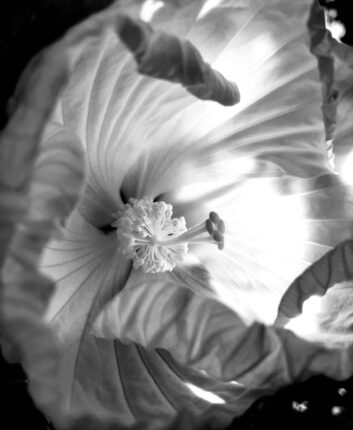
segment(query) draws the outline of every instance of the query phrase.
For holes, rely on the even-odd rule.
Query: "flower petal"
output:
[[[58,233],[61,224],[72,211],[79,195],[84,177],[84,163],[80,144],[75,136],[70,132],[52,124],[47,124],[59,92],[67,79],[67,66],[51,52],[41,58],[42,62],[33,62],[21,81],[12,107],[13,116],[1,137],[0,147],[2,152],[0,164],[1,178],[1,187],[11,199],[4,201],[10,205],[4,213],[5,227],[10,226],[14,233],[1,274],[1,294],[2,348],[7,360],[21,362],[29,376],[29,389],[37,404],[55,419],[59,425],[63,425],[63,417],[59,410],[63,399],[62,393],[56,383],[58,345],[54,332],[41,321],[53,291],[53,282],[39,273],[37,267],[42,250],[52,235]],[[40,139],[44,134],[49,144],[40,149]],[[17,204],[20,199],[27,207]],[[15,229],[13,225],[16,220],[18,224]],[[15,208],[18,212],[11,216]]]
[[[315,260],[340,241],[352,235],[351,206],[342,202],[349,199],[347,190],[330,176],[319,104],[321,98],[319,81],[315,61],[305,47],[304,21],[310,5],[302,3],[274,5],[254,2],[247,9],[230,2],[221,2],[206,13],[194,12],[195,22],[188,21],[188,26],[171,28],[176,34],[187,35],[213,66],[218,65],[226,76],[233,76],[245,98],[235,108],[228,109],[196,103],[187,106],[187,100],[174,99],[178,89],[172,88],[168,92],[170,103],[165,95],[157,96],[158,83],[153,84],[156,100],[151,106],[134,110],[144,128],[144,142],[148,142],[148,147],[126,175],[123,184],[123,194],[140,197],[147,195],[173,203],[178,216],[185,215],[190,225],[201,220],[210,210],[223,208],[228,222],[228,246],[223,256],[216,251],[202,250],[203,261],[215,277],[225,301],[237,304],[237,311],[249,320],[258,319],[273,322],[281,295],[290,282]],[[168,18],[179,13],[163,4],[150,21],[157,28],[167,29]],[[283,28],[274,24],[289,22],[284,18],[272,20],[275,14],[286,16],[290,14],[293,27],[287,29],[283,40]],[[315,184],[285,177],[285,173],[300,176],[319,176]],[[282,182],[297,191],[277,190]],[[242,61],[230,70],[231,59],[240,57]],[[249,302],[258,304],[255,312],[250,313]],[[260,40],[251,32],[263,28]],[[127,136],[134,137],[137,131],[126,129]],[[221,192],[228,193],[223,201],[218,198]],[[163,127],[154,127],[154,121],[163,123]],[[138,107],[139,99],[129,100]],[[238,286],[229,295],[230,286]],[[163,112],[157,109],[163,101]],[[243,53],[251,49],[252,56]],[[139,82],[143,88],[149,83]],[[334,197],[336,205],[329,204]],[[173,116],[172,108],[179,113]]]
[[[351,341],[351,329],[353,321],[351,303],[353,271],[352,267],[353,243],[351,239],[340,244],[311,266],[290,285],[280,302],[276,324],[283,325],[287,323],[287,327],[302,336],[329,344],[338,345],[345,345]],[[324,296],[319,300],[318,296]],[[311,299],[314,295],[316,300]]]
[[[235,107],[226,109],[208,104],[176,99],[177,89],[173,88],[158,95],[156,90],[154,94],[156,100],[147,108],[138,110],[140,123],[145,125],[145,141],[150,142],[148,149],[125,182],[126,190],[140,196],[147,194],[159,195],[190,181],[207,180],[210,175],[219,176],[235,173],[230,161],[264,161],[271,163],[274,171],[285,171],[291,174],[303,176],[313,176],[327,172],[327,160],[323,137],[321,114],[318,103],[321,97],[315,62],[305,46],[305,23],[308,6],[303,3],[263,2],[254,1],[245,8],[239,3],[221,2],[207,13],[199,15],[192,26],[187,29],[187,35],[211,65],[239,85],[242,101]],[[136,184],[136,172],[142,170],[145,180]],[[158,28],[162,7],[152,22]],[[163,126],[154,128],[153,120],[159,119]],[[226,157],[229,162],[228,168],[219,165]],[[154,112],[162,102],[164,107],[162,112]],[[163,142],[156,151],[152,150],[158,142]],[[138,130],[131,130],[132,137]],[[289,29],[287,18],[291,16]]]
[[[352,103],[353,49],[351,46],[339,42],[333,38],[329,30],[325,25],[324,10],[318,5],[313,4],[309,26],[311,30],[312,48],[313,53],[317,56],[320,74],[323,90],[323,112],[325,121],[326,135],[329,145],[333,146],[335,168],[338,172],[342,172],[344,179],[351,182],[351,178],[349,172],[350,167],[352,135],[353,130],[350,119],[352,111]]]
[[[252,397],[236,386],[221,383],[195,370],[185,368],[177,363],[168,354],[158,351],[148,351],[135,344],[124,345],[119,341],[112,342],[95,338],[90,332],[93,323],[103,306],[124,286],[124,292],[146,277],[137,271],[130,272],[130,266],[114,249],[115,239],[103,234],[83,220],[77,211],[71,217],[65,228],[65,241],[53,242],[46,250],[42,260],[42,270],[53,277],[57,286],[46,317],[59,336],[61,345],[60,367],[56,382],[63,392],[67,393],[67,412],[76,416],[83,415],[89,410],[95,420],[106,418],[116,422],[123,428],[141,420],[158,423],[160,416],[168,421],[172,420],[180,409],[186,408],[196,415],[203,413],[211,405],[208,401],[199,397],[188,387],[191,384],[220,397],[224,404],[218,426],[225,426],[233,418],[235,405],[241,414],[252,401]]]
[[[319,340],[328,344],[341,345],[349,342],[352,323],[351,307],[350,303],[351,285],[350,262],[348,257],[350,241],[342,243],[319,260],[292,283],[281,300],[277,323],[287,323],[287,327],[293,330],[300,335],[310,339]],[[352,108],[351,87],[353,50],[350,46],[340,43],[334,39],[325,24],[325,11],[314,1],[311,11],[309,22],[312,52],[317,56],[320,75],[323,88],[323,114],[325,123],[327,144],[333,148],[334,165],[336,170],[341,172],[343,181],[351,182],[350,169],[350,144],[352,133],[351,123],[347,119]]]
[[[28,186],[32,172],[32,165],[38,153],[40,137],[53,109],[53,103],[66,82],[68,71],[65,64],[59,60],[55,59],[55,53],[50,53],[40,68],[34,64],[28,69],[17,89],[17,96],[12,104],[12,116],[6,128],[1,132],[0,153],[1,215],[1,220],[4,224],[1,233],[0,261],[2,262],[6,252],[6,246],[12,236],[15,222],[23,218],[26,211]],[[55,74],[49,65],[51,61],[56,66]],[[42,94],[42,98],[37,99],[37,94]]]
[[[328,167],[319,102],[321,97],[315,61],[306,48],[306,20],[309,7],[306,1],[292,3],[275,1],[265,2],[254,0],[244,7],[242,3],[222,1],[210,8],[198,1],[178,5],[168,2],[163,3],[150,21],[152,27],[190,41],[213,68],[238,84],[243,99],[237,106],[225,108],[210,102],[197,101],[178,85],[137,75],[133,57],[114,34],[116,15],[127,10],[114,7],[96,21],[96,37],[85,43],[80,54],[75,50],[74,64],[70,81],[61,101],[63,116],[60,120],[75,131],[84,143],[90,166],[90,186],[96,201],[104,199],[104,206],[120,206],[120,184],[124,179],[123,194],[127,197],[157,196],[196,179],[207,180],[209,174],[218,176],[231,174],[230,162],[242,159],[271,164],[275,172],[282,171],[301,176],[313,176],[327,172]],[[99,37],[98,27],[105,21],[105,32]],[[229,162],[227,169],[218,165],[226,158]],[[68,37],[65,49],[73,38]]]
[[[225,247],[221,252],[213,245],[203,245],[190,249],[207,269],[209,273],[211,287],[221,301],[232,308],[248,322],[257,321],[272,323],[276,317],[280,299],[292,281],[302,273],[308,266],[326,253],[339,242],[352,236],[353,226],[351,214],[353,210],[353,196],[349,187],[343,186],[337,175],[330,174],[310,179],[303,179],[284,176],[276,178],[266,177],[248,179],[233,188],[234,191],[222,195],[221,191],[205,194],[205,199],[193,200],[193,191],[185,188],[176,201],[176,208],[181,204],[183,214],[189,219],[196,215],[195,221],[199,221],[216,207],[226,224]],[[188,191],[191,198],[190,202],[187,196]],[[195,204],[198,210],[193,209]]]
[[[166,283],[160,279],[155,279],[153,283],[147,285],[143,283],[132,285],[115,297],[97,318],[94,327],[94,335],[108,339],[119,338],[124,342],[137,342],[150,349],[164,348],[170,351],[179,362],[207,372],[215,378],[226,381],[236,381],[250,388],[265,389],[272,390],[295,381],[299,381],[313,374],[320,373],[339,379],[347,378],[353,372],[353,367],[349,358],[353,353],[353,348],[351,344],[345,349],[327,349],[319,344],[307,342],[285,329],[265,326],[257,323],[250,326],[245,325],[241,318],[222,304],[192,293],[171,283]]]
[[[277,321],[290,319],[300,314],[302,310],[303,302],[313,295],[324,295],[329,288],[338,283],[351,280],[353,276],[352,258],[353,254],[353,243],[351,239],[340,244],[321,258],[311,266],[291,284],[282,299],[280,305]]]

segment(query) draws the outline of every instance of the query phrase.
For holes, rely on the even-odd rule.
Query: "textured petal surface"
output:
[[[214,287],[220,296],[250,321],[256,319],[273,322],[281,295],[291,281],[332,246],[352,235],[351,206],[339,203],[345,199],[349,202],[348,190],[338,183],[328,166],[321,113],[321,90],[315,59],[309,52],[305,25],[310,6],[305,2],[288,3],[255,1],[245,5],[241,2],[220,2],[212,9],[198,2],[188,5],[164,4],[150,16],[150,24],[159,31],[167,31],[190,40],[210,64],[239,86],[242,101],[234,107],[224,107],[214,103],[198,101],[177,85],[136,75],[134,60],[112,31],[107,31],[77,58],[70,82],[61,100],[61,120],[80,135],[86,146],[90,169],[89,182],[80,212],[94,225],[101,226],[113,220],[111,215],[130,197],[156,197],[173,204],[177,216],[185,216],[189,226],[203,220],[210,210],[219,210],[227,222],[228,242],[224,253],[204,248],[195,252],[214,277]],[[288,176],[323,177],[316,181],[301,181]],[[138,8],[131,6],[131,15],[138,16]],[[330,205],[333,197],[337,205]]]
[[[220,299],[249,322],[256,320],[272,323],[276,317],[279,302],[284,292],[293,280],[314,261],[329,251],[330,247],[351,236],[352,224],[349,214],[352,210],[352,194],[349,188],[344,186],[336,175],[328,174],[308,180],[290,177],[266,178],[248,178],[236,188],[236,192],[222,197],[217,195],[207,201],[201,201],[203,216],[216,207],[226,224],[225,249],[220,252],[216,247],[208,246],[197,247],[193,251],[209,271],[211,279],[210,284]],[[186,204],[184,213],[192,210],[191,205]]]
[[[135,344],[124,345],[119,341],[112,342],[94,337],[91,332],[91,326],[102,306],[124,286],[131,269],[129,265],[114,251],[115,237],[105,235],[88,225],[77,212],[71,218],[65,229],[65,241],[53,242],[43,255],[42,270],[54,277],[57,290],[46,317],[55,326],[63,341],[61,376],[59,380],[64,392],[71,394],[67,399],[68,407],[77,414],[87,412],[87,407],[94,408],[94,414],[98,417],[106,416],[121,425],[132,425],[136,419],[154,421],[162,416],[171,419],[180,408],[189,408],[197,415],[208,408],[211,402],[207,400],[207,394],[213,394],[219,403],[224,403],[224,409],[217,426],[225,425],[231,418],[235,408],[241,413],[251,403],[251,396],[236,385],[227,385],[206,376],[199,371],[185,368],[177,364],[169,354],[156,351],[148,351]],[[145,280],[144,274],[134,270],[126,285],[133,285]],[[195,387],[205,393],[206,400],[194,394]],[[153,276],[149,282],[153,288]],[[160,279],[165,282],[162,275]]]
[[[12,118],[0,137],[0,147],[1,155],[0,164],[2,197],[1,201],[5,209],[2,213],[1,231],[6,230],[5,239],[9,237],[9,232],[14,232],[1,274],[1,318],[2,332],[1,347],[6,358],[11,361],[20,361],[29,376],[29,389],[37,404],[59,424],[63,424],[64,417],[60,409],[63,393],[57,384],[58,358],[59,348],[55,334],[42,320],[53,290],[53,282],[38,271],[38,263],[43,248],[52,236],[60,233],[60,227],[72,210],[79,196],[84,178],[84,164],[81,146],[76,137],[60,126],[47,123],[56,99],[68,76],[68,65],[53,51],[38,62],[32,64],[20,82],[17,97],[14,101]],[[39,144],[42,135],[45,135],[48,144],[42,149]]]
[[[323,9],[316,3],[314,3],[311,12],[309,23],[312,51],[317,56],[320,75],[322,81],[323,95],[323,113],[325,122],[326,134],[326,139],[330,141],[333,146],[335,168],[338,172],[342,172],[351,183],[351,176],[347,171],[352,165],[345,165],[352,148],[352,96],[353,56],[353,48],[334,39],[329,29],[325,24],[326,22]],[[351,163],[351,156],[348,162]]]
[[[288,322],[286,326],[301,336],[314,340],[336,345],[344,345],[351,341],[352,313],[351,309],[352,283],[352,276],[350,266],[350,241],[341,244],[326,255],[294,281],[286,292],[281,301],[277,321],[283,323]],[[318,2],[314,2],[311,11],[308,23],[309,27],[312,51],[317,58],[320,77],[322,82],[323,96],[322,110],[326,133],[326,139],[329,150],[333,147],[333,163],[336,170],[345,182],[352,183],[352,124],[350,119],[352,111],[352,79],[353,51],[352,47],[341,43],[332,37],[325,14],[324,9],[319,6]]]
[[[353,48],[349,46],[345,50],[350,60],[350,64],[339,58],[336,58],[336,65],[341,70],[336,72],[337,87],[339,87],[341,95],[337,110],[337,127],[334,141],[335,163],[336,169],[344,174],[344,170],[351,169],[351,164],[348,166],[344,166],[348,155],[350,164],[352,161],[353,133],[353,128],[351,119],[353,116],[352,99],[353,101],[353,87],[352,83],[353,77]],[[352,182],[351,176],[348,175],[349,182]]]
[[[353,47],[344,44],[334,43],[335,66],[335,79],[336,85],[340,92],[340,96],[338,104],[337,117],[337,128],[334,143],[334,148],[337,161],[336,166],[337,170],[342,170],[345,157],[351,153],[353,144],[353,128],[351,119],[353,114],[352,102],[353,96],[353,87],[352,83],[353,73]]]
[[[304,301],[313,295],[324,295],[328,289],[336,284],[351,280],[353,276],[352,267],[352,241],[350,240],[340,244],[311,266],[300,276],[296,280],[288,289],[281,300],[278,319],[285,318],[292,318],[298,315],[302,312],[302,308]]]
[[[305,1],[297,4],[253,1],[246,6],[241,2],[220,2],[219,7],[202,14],[200,1],[184,7],[168,4],[161,6],[151,20],[151,25],[160,30],[167,30],[191,41],[211,65],[238,84],[242,98],[242,102],[232,108],[226,108],[211,102],[199,102],[178,86],[144,77],[136,77],[134,61],[112,32],[107,30],[103,37],[87,47],[78,60],[68,88],[62,99],[62,109],[65,123],[76,130],[86,144],[92,169],[91,187],[96,191],[97,202],[106,196],[105,207],[110,199],[119,202],[118,186],[128,171],[123,190],[126,196],[159,195],[190,181],[190,169],[193,177],[224,173],[224,168],[217,168],[216,163],[224,159],[223,154],[227,153],[228,157],[247,160],[255,157],[270,164],[272,171],[285,171],[303,176],[313,176],[327,171],[320,107],[320,86],[317,80],[316,65],[307,48],[304,24],[308,7]],[[125,158],[119,169],[114,168],[121,156]],[[135,161],[142,152],[140,163]],[[288,25],[287,15],[293,17]],[[259,169],[266,172],[266,164]],[[286,32],[282,27],[286,21]]]
[[[352,281],[353,277],[352,266],[352,241],[348,240],[340,244],[315,263],[292,283],[282,298],[280,303],[278,315],[276,322],[281,325],[287,323],[287,327],[307,338],[336,345],[344,345],[352,342],[352,324],[353,320],[352,307]]]
[[[237,381],[250,388],[264,388],[271,389],[297,381],[317,373],[340,379],[348,377],[353,370],[351,359],[353,348],[351,343],[347,349],[327,349],[318,343],[310,343],[281,328],[266,326],[256,323],[248,327],[241,318],[226,307],[216,302],[194,294],[181,286],[161,280],[155,279],[153,283],[136,283],[129,285],[119,294],[114,299],[99,316],[94,327],[94,335],[108,339],[121,338],[124,342],[135,341],[149,348],[167,348],[180,362],[207,372],[218,379],[228,381]],[[149,318],[152,313],[156,318]]]

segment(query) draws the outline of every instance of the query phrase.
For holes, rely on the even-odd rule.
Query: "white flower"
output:
[[[126,428],[135,425],[155,429],[168,427],[179,411],[191,414],[190,426],[216,417],[216,428],[224,428],[234,416],[243,413],[258,394],[257,389],[270,390],[317,371],[346,378],[350,373],[351,349],[330,351],[301,339],[284,329],[262,325],[293,315],[301,302],[291,288],[282,300],[285,291],[302,271],[342,240],[351,237],[352,226],[349,193],[330,170],[326,152],[320,106],[321,90],[314,58],[307,49],[305,24],[310,6],[307,1],[238,1],[196,1],[120,2],[69,31],[66,36],[35,59],[26,70],[14,97],[14,114],[2,138],[4,168],[0,183],[14,201],[4,206],[19,222],[3,269],[4,299],[2,313],[8,331],[7,354],[15,358],[20,350],[35,400],[60,427],[88,416],[91,429]],[[224,403],[208,411],[209,403],[190,390],[193,385],[220,397]],[[28,142],[28,154],[12,158],[9,147],[22,148]],[[29,182],[28,211],[22,200]],[[135,18],[141,16],[150,18],[150,26]],[[340,272],[335,279],[339,283],[347,274]],[[53,293],[48,278],[56,282]],[[148,14],[145,5],[156,6]],[[224,223],[214,217],[217,210]],[[36,152],[40,154],[32,170]]]

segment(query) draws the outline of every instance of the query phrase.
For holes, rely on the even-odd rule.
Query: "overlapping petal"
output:
[[[61,389],[56,382],[58,367],[58,345],[55,333],[47,325],[43,324],[42,318],[53,291],[53,282],[38,271],[38,263],[42,251],[52,235],[59,234],[62,225],[72,210],[79,196],[84,178],[84,166],[82,150],[76,136],[59,126],[48,123],[57,97],[68,77],[67,63],[56,58],[55,51],[40,59],[39,63],[33,63],[23,77],[12,105],[13,116],[0,138],[1,158],[0,162],[2,198],[3,205],[1,231],[6,233],[2,238],[9,239],[9,233],[13,233],[1,273],[1,315],[2,332],[1,347],[6,358],[11,361],[20,361],[30,376],[29,389],[37,404],[62,424],[65,418],[61,413],[60,406],[63,399]],[[42,135],[46,135],[47,145],[43,148],[39,147]],[[7,245],[3,239],[2,248]]]
[[[235,310],[248,322],[258,320],[272,324],[276,316],[280,299],[290,283],[314,261],[329,251],[332,246],[352,235],[352,222],[348,215],[352,210],[352,195],[348,187],[344,187],[337,176],[328,174],[309,180],[290,177],[248,179],[232,196],[232,204],[225,198],[216,200],[217,208],[225,221],[227,233],[224,252],[211,247],[200,247],[194,251],[211,274],[213,287],[222,301]]]
[[[68,88],[63,97],[62,104],[65,122],[76,130],[86,143],[95,177],[91,180],[99,200],[103,196],[118,200],[117,191],[112,189],[113,185],[118,188],[127,171],[124,190],[126,196],[158,195],[190,181],[188,170],[192,169],[193,177],[209,175],[226,152],[232,158],[256,158],[270,163],[272,168],[306,176],[312,176],[327,171],[325,163],[326,155],[322,141],[323,133],[320,108],[320,86],[317,80],[316,65],[307,48],[303,24],[308,7],[305,2],[295,6],[274,2],[270,5],[265,2],[253,1],[246,7],[241,3],[222,2],[207,13],[202,13],[201,2],[193,2],[189,5],[162,4],[151,21],[152,27],[174,33],[193,42],[208,62],[238,84],[243,101],[233,108],[224,108],[213,103],[198,102],[178,86],[136,75],[134,61],[126,50],[118,43],[115,35],[108,31],[94,46],[87,47],[84,54],[78,61]],[[119,170],[113,168],[122,153],[125,161]],[[141,161],[132,170],[131,165],[141,152]],[[286,32],[282,32],[281,22],[286,23]],[[188,20],[180,25],[188,12]],[[289,24],[286,18],[292,16]],[[180,172],[183,163],[186,167]]]
[[[237,381],[249,388],[262,389],[266,388],[271,390],[318,373],[322,373],[335,378],[346,379],[353,371],[351,360],[353,352],[352,344],[346,349],[328,349],[317,343],[311,343],[297,337],[292,333],[284,329],[255,323],[249,326],[236,314],[227,307],[207,298],[191,293],[181,285],[176,285],[163,279],[154,279],[151,283],[135,282],[129,285],[111,301],[98,318],[93,328],[95,335],[107,339],[119,338],[125,342],[135,341],[150,349],[161,348],[169,349],[180,362],[207,372],[218,379],[226,381]]]
[[[352,85],[353,49],[351,46],[341,43],[332,36],[330,29],[326,27],[325,12],[317,3],[314,3],[311,10],[309,25],[311,40],[311,47],[313,52],[317,57],[323,91],[323,113],[325,122],[326,134],[326,138],[333,148],[335,169],[339,172],[345,169],[344,165],[350,153],[352,144],[352,126],[350,121],[352,108]]]
[[[341,243],[331,251],[323,256],[321,259],[317,261],[300,276],[295,281],[288,289],[282,298],[279,309],[278,321],[292,318],[301,314],[303,305],[306,300],[313,295],[324,296],[328,289],[336,284],[340,284],[351,280],[353,276],[352,269],[352,241],[349,240]]]
[[[220,2],[214,9],[197,2],[188,5],[164,4],[150,17],[150,24],[158,30],[170,32],[193,42],[210,64],[239,85],[243,100],[235,107],[225,108],[214,103],[197,101],[178,86],[136,75],[134,61],[112,32],[108,32],[78,59],[67,90],[62,97],[63,122],[76,129],[86,144],[91,173],[82,214],[97,226],[111,222],[110,214],[120,207],[124,198],[149,196],[173,203],[177,216],[185,216],[189,225],[202,220],[210,210],[223,208],[228,230],[231,234],[224,255],[203,248],[200,257],[207,267],[214,267],[215,282],[223,289],[230,285],[249,285],[255,294],[273,290],[275,295],[271,313],[265,316],[258,310],[244,310],[248,320],[257,316],[272,322],[280,296],[292,279],[333,245],[351,234],[350,208],[332,214],[327,203],[334,193],[347,199],[347,190],[337,184],[330,192],[322,191],[321,185],[307,193],[308,186],[293,179],[295,192],[277,183],[288,182],[287,174],[306,178],[329,173],[321,114],[321,90],[315,61],[306,44],[305,26],[309,5],[305,2],[292,4],[255,2],[246,7],[241,3]],[[232,298],[242,308],[250,294],[242,288],[235,288],[245,299]],[[269,247],[274,255],[271,262],[265,262]],[[139,12],[136,5],[129,8],[132,15],[137,16]],[[278,258],[288,261],[278,268]],[[229,292],[224,291],[220,293],[229,300]],[[255,239],[260,249],[252,250]],[[271,303],[272,297],[269,293],[266,300]],[[331,231],[341,231],[337,237]],[[290,25],[285,18],[291,15]]]
[[[352,281],[352,275],[350,269],[350,241],[342,243],[318,261],[292,283],[281,300],[277,321],[288,322],[288,326],[300,335],[308,338],[339,345],[350,342],[352,321],[351,303]],[[311,41],[311,48],[318,60],[318,66],[323,89],[323,116],[325,123],[327,145],[333,147],[335,169],[341,174],[343,181],[350,182],[350,154],[352,142],[352,128],[350,119],[350,113],[352,108],[351,97],[352,64],[353,52],[351,47],[341,43],[334,39],[325,24],[324,10],[314,1],[310,14],[309,25]]]
[[[58,381],[64,392],[68,394],[67,407],[76,415],[87,413],[88,404],[97,420],[105,417],[121,426],[132,426],[134,422],[141,420],[152,423],[163,417],[169,422],[180,408],[190,409],[196,415],[208,409],[209,401],[196,397],[188,383],[214,395],[218,394],[221,402],[228,402],[218,421],[218,426],[225,425],[231,419],[235,406],[240,414],[251,403],[251,397],[237,386],[229,386],[208,377],[196,370],[182,368],[169,354],[158,351],[147,351],[136,344],[124,345],[118,339],[114,342],[96,338],[90,331],[100,309],[126,284],[126,280],[129,275],[128,285],[133,285],[146,275],[142,272],[135,271],[129,276],[131,268],[114,249],[114,237],[108,237],[89,226],[76,212],[65,230],[66,242],[54,242],[47,248],[42,261],[42,270],[54,277],[56,285],[56,294],[46,317],[54,325],[62,340],[61,370]],[[75,221],[79,223],[79,228],[74,226]],[[240,400],[235,404],[234,399]]]
[[[47,90],[32,94],[32,100],[45,98],[51,109],[56,107],[55,122],[47,129],[42,141],[42,150],[32,187],[31,204],[25,221],[27,233],[35,239],[44,235],[36,249],[27,246],[23,248],[23,234],[14,242],[12,256],[7,263],[4,272],[7,296],[4,305],[4,315],[17,322],[13,330],[15,338],[30,360],[24,364],[32,383],[36,382],[34,393],[37,402],[60,424],[60,415],[75,418],[84,415],[93,408],[97,421],[107,416],[107,425],[114,421],[120,426],[130,426],[137,420],[158,421],[163,416],[173,417],[180,407],[187,407],[192,403],[194,412],[205,410],[209,403],[198,398],[186,384],[183,376],[179,375],[177,366],[172,366],[173,360],[156,353],[149,354],[137,347],[127,348],[121,345],[98,341],[88,334],[87,329],[97,309],[123,286],[130,269],[130,264],[116,257],[115,237],[105,235],[89,224],[76,210],[66,224],[65,219],[75,200],[76,165],[81,146],[77,131],[63,124],[61,120],[60,103],[56,105],[56,95]],[[55,335],[39,321],[49,295],[52,291],[51,284],[45,277],[38,287],[38,296],[32,288],[32,283],[41,278],[29,278],[24,285],[22,273],[26,268],[20,263],[20,274],[12,260],[20,255],[33,259],[34,269],[42,247],[51,233],[57,238],[47,248],[42,258],[41,269],[55,281],[56,288],[45,318],[53,327],[62,347],[59,353],[50,338]],[[89,204],[92,186],[89,182],[80,205],[81,210]],[[33,336],[37,350],[31,351],[30,345],[23,339],[27,336],[28,341]],[[141,393],[140,400],[136,402],[136,388],[146,387],[146,393]],[[43,128],[35,123],[36,141],[37,145]],[[35,318],[32,310],[38,311],[37,302],[44,293],[45,298]],[[33,369],[32,360],[38,353],[41,358]],[[18,289],[28,288],[28,302],[24,300],[24,291]],[[69,53],[74,59],[76,50],[74,43]],[[222,420],[227,423],[231,418],[230,411]],[[24,80],[24,92],[28,95],[28,82]],[[113,382],[109,382],[114,371],[118,376]],[[191,374],[190,378],[195,379],[193,370],[181,373]],[[40,111],[40,119],[44,121],[48,118]],[[89,176],[94,177],[94,170],[88,170]],[[54,174],[57,167],[60,176]],[[196,375],[202,382],[202,375]],[[29,69],[29,77],[34,70]],[[75,40],[75,33],[70,39]]]

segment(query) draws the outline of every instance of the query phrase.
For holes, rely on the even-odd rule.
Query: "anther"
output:
[[[225,233],[225,224],[223,220],[221,219],[217,224],[217,229],[220,233],[224,234],[222,233]]]
[[[212,211],[211,211],[209,215],[209,218],[212,222],[213,223],[217,225],[220,220],[220,218],[218,214],[216,212]]]
[[[224,242],[224,237],[222,233],[221,234],[218,230],[214,232],[212,236],[213,236],[213,239],[217,242]]]
[[[211,220],[211,219],[208,218],[206,221],[206,229],[210,235],[212,235],[214,231],[213,224]]]

